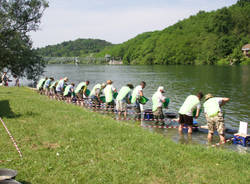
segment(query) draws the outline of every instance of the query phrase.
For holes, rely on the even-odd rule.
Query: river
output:
[[[118,89],[127,83],[131,83],[135,86],[139,84],[143,79],[147,84],[144,92],[146,97],[151,98],[152,94],[157,90],[158,86],[164,86],[166,91],[165,96],[171,99],[168,112],[177,112],[187,96],[191,94],[195,94],[201,90],[204,94],[211,93],[215,96],[222,97],[229,97],[231,101],[222,108],[226,114],[225,119],[226,127],[230,129],[238,130],[240,121],[250,122],[250,66],[155,66],[140,66],[106,65],[48,65],[45,69],[44,76],[52,76],[57,79],[67,76],[69,78],[69,82],[75,82],[76,84],[82,81],[89,80],[90,82],[90,90],[97,83],[102,83],[109,79],[114,81],[113,85]],[[202,143],[206,144],[206,133],[194,133],[191,140],[186,137],[181,137],[178,135],[176,130],[167,130],[151,129],[152,131],[161,133],[177,142],[186,143]],[[224,147],[228,147],[244,152],[249,152],[249,148],[247,149],[240,146],[225,145]],[[198,121],[199,121],[200,125],[205,125],[206,123],[203,113]],[[151,107],[151,101],[146,105],[145,109]],[[219,141],[218,136],[215,136],[214,142]]]

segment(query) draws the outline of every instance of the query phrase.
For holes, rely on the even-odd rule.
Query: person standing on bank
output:
[[[141,119],[141,109],[139,101],[140,98],[144,96],[143,91],[143,90],[146,86],[146,82],[143,81],[133,90],[132,94],[132,98],[131,103],[132,104],[136,103],[135,104],[136,117],[134,118]]]
[[[213,97],[213,95],[211,94],[207,94],[205,97],[205,103],[203,104],[204,108],[204,111],[208,126],[208,131],[209,129],[208,136],[208,141],[211,142],[213,137],[214,130],[218,130],[217,131],[220,137],[220,141],[223,142],[225,141],[225,137],[224,132],[225,131],[224,118],[221,108],[224,104],[230,100],[229,98]]]
[[[197,119],[199,115],[201,107],[200,101],[203,97],[203,93],[201,92],[200,92],[196,95],[189,95],[184,102],[179,111],[179,125],[180,123],[179,129],[179,133],[182,134],[182,131],[185,123],[188,127],[188,133],[191,134],[192,134],[193,122],[193,112],[196,108],[197,109],[196,112],[195,119]]]
[[[163,86],[160,86],[157,91],[157,93],[156,91],[152,97],[153,107],[152,105],[152,110],[154,117],[155,120],[156,118],[156,123],[158,123],[158,119],[163,120],[164,118],[162,107],[164,102],[165,102],[166,97],[162,95],[164,94],[162,93],[165,93],[164,88]],[[161,123],[164,124],[164,122]]]

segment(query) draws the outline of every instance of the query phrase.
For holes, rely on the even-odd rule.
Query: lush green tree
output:
[[[37,53],[38,52],[40,56],[47,57],[84,57],[93,53],[97,53],[104,49],[105,47],[109,46],[113,45],[112,44],[104,40],[96,39],[76,39],[78,40],[70,41],[66,41],[62,43],[59,44],[46,46],[47,47],[37,49]]]
[[[245,44],[250,42],[250,0],[240,0],[235,4],[230,7],[226,7],[218,10],[209,12],[201,11],[196,14],[173,25],[161,31],[143,33],[119,45],[115,45],[105,49],[98,54],[98,56],[108,54],[112,56],[121,57],[125,64],[216,64],[219,60],[224,59],[228,60],[233,57],[234,64],[239,64],[242,60],[238,58],[243,56],[241,52],[241,47]]]
[[[31,31],[35,31],[37,30],[42,16],[44,11],[48,6],[48,3],[44,0],[0,0],[0,70],[6,69],[12,73],[22,77],[26,77],[30,79],[36,80],[37,76],[43,72],[43,66],[41,63],[41,57],[38,57],[36,53],[32,48],[32,42],[28,34]]]

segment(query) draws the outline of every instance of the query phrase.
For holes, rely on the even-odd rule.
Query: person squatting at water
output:
[[[204,108],[204,111],[208,126],[208,131],[209,129],[208,136],[208,141],[211,142],[213,137],[214,130],[217,130],[218,133],[220,138],[220,141],[223,142],[225,141],[225,129],[223,111],[222,113],[221,107],[227,102],[231,99],[227,98],[215,97],[214,98],[212,94],[207,94],[205,97],[205,103],[203,104]]]
[[[120,119],[121,118],[121,114],[124,113],[124,118],[128,117],[127,116],[127,104],[128,104],[132,103],[130,102],[131,94],[132,89],[134,89],[134,86],[131,84],[127,84],[127,85],[122,87],[119,91],[118,95],[116,99],[116,110],[118,111],[118,115]]]
[[[114,81],[109,80],[108,79],[107,84],[104,90],[105,99],[106,107],[106,111],[108,111],[108,109],[111,109],[111,111],[114,111],[114,101],[113,94],[117,92],[116,88],[114,88],[113,84],[112,86],[113,82]]]
[[[49,88],[50,90],[50,95],[53,99],[56,95],[56,87],[59,81],[60,80],[55,80],[57,81],[52,82]]]
[[[199,115],[201,107],[200,101],[203,97],[203,93],[201,92],[200,92],[196,95],[189,95],[185,100],[179,111],[179,133],[182,134],[182,131],[185,124],[188,126],[188,133],[191,134],[192,134],[193,122],[193,112],[196,108],[197,109],[196,112],[195,119],[197,119]]]
[[[84,97],[85,99],[88,95],[87,93],[86,95],[87,89],[87,88],[90,82],[88,80],[84,82],[80,82],[77,86],[75,90],[75,93],[77,97],[79,100],[83,100]]]
[[[45,95],[49,96],[50,92],[50,88],[48,88],[52,85],[50,84],[55,80],[53,79],[55,78],[52,77],[48,78],[45,82],[43,86],[43,90],[45,91]]]
[[[62,100],[63,100],[63,93],[66,86],[66,82],[68,82],[68,78],[66,76],[65,78],[60,80],[57,85],[56,88],[56,95],[57,99]]]
[[[96,84],[93,88],[89,96],[91,99],[93,104],[92,107],[95,107],[100,108],[102,101],[100,98],[100,96],[103,92],[103,90],[106,86],[106,83],[101,83],[103,84]]]
[[[70,103],[75,96],[74,88],[75,84],[73,83],[69,84],[71,85],[67,85],[64,91],[63,95],[66,99],[66,102],[69,103]]]
[[[164,118],[163,109],[162,111],[163,104],[165,101],[166,97],[162,95],[164,94],[162,93],[165,93],[164,88],[164,87],[162,86],[158,87],[157,93],[156,91],[152,97],[153,106],[152,104],[152,111],[154,116],[154,120],[155,118],[156,120],[157,125],[159,123],[158,119],[163,120]],[[164,125],[164,122],[162,122],[162,125]]]
[[[48,78],[47,77],[45,78],[40,79],[37,85],[37,90],[38,90],[40,94],[43,94],[43,87],[45,83],[45,82]]]
[[[133,91],[132,93],[132,97],[131,104],[135,104],[136,119],[141,119],[141,106],[139,102],[140,98],[144,96],[143,91],[143,90],[146,86],[146,82],[142,81]]]

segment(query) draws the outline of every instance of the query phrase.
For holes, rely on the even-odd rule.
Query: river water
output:
[[[69,78],[69,82],[75,82],[76,84],[82,81],[89,80],[90,82],[90,90],[97,83],[102,83],[109,79],[114,81],[113,85],[118,89],[127,84],[127,83],[131,83],[135,86],[139,84],[143,79],[147,84],[144,93],[146,97],[151,98],[152,94],[157,90],[158,86],[164,86],[166,91],[165,96],[171,99],[168,111],[166,112],[177,112],[187,96],[191,94],[195,94],[201,90],[204,94],[211,93],[215,96],[222,97],[229,97],[231,101],[222,108],[226,114],[225,119],[226,128],[238,130],[240,121],[250,122],[250,66],[143,66],[103,65],[48,65],[45,69],[45,76],[52,76],[57,79],[67,76]],[[184,143],[201,144],[206,144],[206,138],[207,134],[203,132],[194,133],[191,140],[184,133],[184,138],[178,135],[177,130],[165,129],[150,129],[151,131],[158,132],[172,139],[177,142]],[[224,147],[243,152],[250,152],[249,149],[246,149],[240,146],[231,145],[226,145],[222,146]],[[200,125],[207,125],[203,113],[198,120]],[[144,108],[151,108],[151,104],[150,100]],[[215,136],[214,142],[218,142],[218,136]],[[227,134],[227,137],[231,137],[233,134]]]

